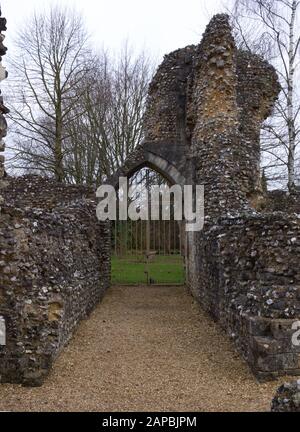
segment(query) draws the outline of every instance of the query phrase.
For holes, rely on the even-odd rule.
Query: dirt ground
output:
[[[90,318],[82,323],[69,345],[60,356],[44,386],[40,388],[25,388],[14,385],[0,385],[0,410],[15,411],[198,411],[269,411],[271,399],[280,382],[261,384],[257,383],[247,366],[235,352],[231,343],[217,325],[202,311],[183,287],[112,287],[103,301],[94,312]]]

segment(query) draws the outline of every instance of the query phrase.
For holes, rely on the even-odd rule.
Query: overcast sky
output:
[[[89,31],[95,43],[99,46],[118,51],[125,39],[129,40],[130,44],[138,50],[144,48],[150,51],[155,58],[159,60],[166,53],[192,43],[198,43],[209,19],[213,14],[224,10],[223,4],[229,2],[225,0],[61,0],[57,3],[73,6],[84,15]],[[3,15],[8,19],[8,27],[6,45],[12,50],[12,36],[20,23],[35,10],[39,10],[47,5],[56,4],[57,0],[0,0]]]

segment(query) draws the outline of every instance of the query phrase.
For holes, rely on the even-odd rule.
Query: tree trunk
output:
[[[61,87],[60,76],[57,77],[56,86],[57,86],[56,91],[57,100],[56,107],[56,118],[55,141],[55,170],[56,180],[59,182],[63,182],[64,178],[63,160],[62,145],[62,133],[63,135],[62,126],[63,121],[62,118],[62,102]]]
[[[289,142],[288,165],[288,188],[290,192],[293,192],[295,188],[295,160],[296,138],[296,132],[294,112],[294,84],[295,62],[295,47],[294,32],[296,20],[297,1],[293,0],[292,8],[292,12],[290,25],[289,42],[289,65],[288,88],[288,96],[287,100],[288,116],[288,130]]]

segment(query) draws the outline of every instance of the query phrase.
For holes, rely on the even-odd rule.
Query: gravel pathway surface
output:
[[[50,375],[42,388],[25,388],[14,385],[0,385],[0,410],[17,411],[269,411],[271,400],[280,382],[261,384],[257,383],[247,366],[235,352],[231,343],[217,325],[202,311],[183,287],[112,287],[103,301],[93,313],[90,318],[82,323],[69,345],[58,358]]]

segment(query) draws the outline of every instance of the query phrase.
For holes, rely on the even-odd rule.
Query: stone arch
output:
[[[125,162],[122,168],[121,168],[106,182],[117,190],[119,186],[119,177],[125,177],[128,179],[134,175],[135,173],[144,168],[149,168],[162,176],[167,181],[172,185],[170,186],[178,185],[182,187],[182,188],[189,183],[187,178],[172,162],[162,155],[149,151],[146,147],[145,143],[136,149],[128,158]],[[180,234],[182,239],[183,245],[182,247],[184,256],[186,256],[187,240],[185,237],[185,226],[186,222],[183,215],[183,220],[179,222],[181,231]],[[179,163],[180,167],[185,168],[185,164]],[[187,265],[186,267],[186,277],[187,275]],[[186,172],[185,169],[181,171]]]
[[[168,181],[173,185],[176,184],[183,186],[187,184],[187,180],[185,176],[181,173],[175,165],[162,156],[150,151],[144,150],[143,148],[139,148],[131,154],[124,164],[107,182],[117,188],[118,182],[119,177],[125,177],[129,178],[141,169],[147,167],[159,173]]]

